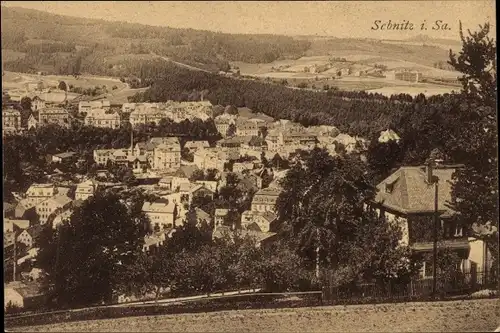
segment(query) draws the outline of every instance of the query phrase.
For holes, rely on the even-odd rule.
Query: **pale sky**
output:
[[[22,7],[46,11],[57,14],[145,24],[178,28],[189,28],[234,33],[266,33],[290,35],[313,35],[362,38],[403,39],[421,34],[425,34],[434,38],[448,38],[458,40],[458,21],[462,21],[464,28],[476,30],[479,24],[490,22],[494,34],[496,21],[494,0],[468,0],[464,1],[359,1],[305,2],[229,1],[195,2],[179,1],[175,2],[145,1],[2,1],[2,5]],[[404,19],[416,25],[414,31],[372,31],[375,19],[386,23],[389,19],[394,23],[401,23]],[[447,23],[450,30],[430,30],[435,20],[441,20],[442,24]],[[421,24],[425,19],[429,30],[420,31]]]

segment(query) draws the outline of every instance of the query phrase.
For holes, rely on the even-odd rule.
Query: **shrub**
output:
[[[9,301],[6,306],[5,309],[5,314],[14,314],[19,313],[23,311],[23,308],[19,306],[16,304],[12,303],[12,301]]]

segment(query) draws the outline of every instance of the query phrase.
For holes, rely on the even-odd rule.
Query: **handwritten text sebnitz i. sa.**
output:
[[[398,22],[394,22],[391,20],[385,21],[379,20],[375,20],[371,26],[371,30],[379,30],[390,31],[388,30],[397,31],[410,31],[419,29],[424,31],[429,29],[434,30],[451,30],[449,24],[444,22],[441,20],[437,20],[430,24],[428,24],[425,20],[420,24],[416,24],[407,20],[403,20]]]

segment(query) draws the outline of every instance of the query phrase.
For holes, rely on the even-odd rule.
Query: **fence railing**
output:
[[[263,292],[240,294],[205,296],[201,298],[193,298],[185,299],[175,302],[157,302],[137,304],[133,304],[105,306],[81,309],[77,309],[40,313],[27,314],[16,316],[9,316],[4,318],[4,325],[7,327],[40,325],[62,322],[116,318],[133,316],[179,314],[184,313],[194,313],[243,309],[282,308],[288,308],[308,306],[317,306],[322,304],[322,291],[310,291],[305,292],[263,293]],[[291,296],[300,296],[295,298]]]
[[[313,306],[336,304],[356,304],[429,300],[437,298],[448,299],[455,296],[467,298],[467,294],[483,289],[498,289],[498,276],[479,272],[468,272],[446,277],[439,277],[436,286],[436,295],[433,295],[433,278],[412,280],[406,283],[394,284],[385,284],[367,283],[340,287],[336,287],[326,284],[320,291],[267,293],[256,290],[241,292],[222,292],[172,299],[144,300],[132,302],[128,304],[123,303],[104,306],[39,313],[27,313],[10,316],[6,316],[3,323],[7,326],[26,326],[80,320],[90,320],[131,316],[205,312],[240,309],[296,307]]]
[[[445,298],[458,295],[467,295],[483,289],[492,289],[496,290],[498,286],[498,278],[495,274],[479,272],[459,272],[446,276],[438,276],[436,282],[435,291],[433,278],[427,278],[415,279],[397,284],[383,283],[367,283],[345,286],[334,286],[327,284],[322,288],[324,301],[328,303],[348,303],[352,304],[357,303],[394,302],[400,301],[421,300],[440,298]]]

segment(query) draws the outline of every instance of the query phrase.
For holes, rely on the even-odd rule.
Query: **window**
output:
[[[424,268],[423,266],[424,272],[424,277],[432,277],[433,275],[433,266],[432,262],[424,262]]]
[[[463,235],[463,227],[460,225],[456,225],[454,229],[454,236],[457,237],[462,237]]]

